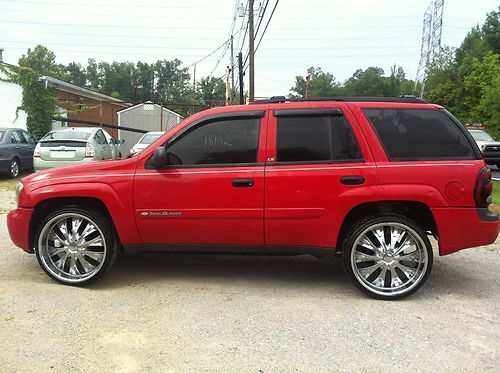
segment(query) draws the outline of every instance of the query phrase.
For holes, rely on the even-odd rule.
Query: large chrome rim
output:
[[[357,238],[351,251],[351,266],[356,278],[363,287],[376,294],[387,296],[396,296],[409,291],[417,285],[425,275],[428,264],[428,256],[426,246],[421,237],[412,229],[404,224],[393,222],[387,222],[371,226],[364,230]]]
[[[11,163],[11,165],[10,169],[12,177],[17,177],[19,173],[19,165],[17,161],[15,160],[14,159]]]
[[[96,223],[87,217],[76,213],[68,213],[59,215],[50,220],[44,227],[40,234],[38,244],[39,256],[45,267],[51,274],[62,281],[75,283],[85,281],[97,274],[104,263],[106,255],[106,244],[103,233]]]

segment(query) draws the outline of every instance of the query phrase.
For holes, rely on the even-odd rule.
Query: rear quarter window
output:
[[[363,109],[364,113],[377,134],[388,156],[391,161],[434,160],[465,160],[475,159],[475,155],[470,143],[460,128],[440,110],[422,109]]]

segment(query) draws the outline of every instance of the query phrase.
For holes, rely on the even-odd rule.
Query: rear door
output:
[[[100,159],[111,159],[113,158],[111,146],[108,142],[102,130],[98,130],[95,134],[94,136],[94,140],[95,144],[97,144],[98,149],[97,149],[100,155]]]
[[[26,143],[23,143],[24,149],[25,158],[26,158],[24,167],[28,168],[32,168],[33,166],[33,155],[35,147],[37,142],[32,135],[25,131],[20,131],[21,136],[25,139]]]
[[[270,115],[266,172],[265,213],[265,244],[271,246],[299,246],[331,248],[336,246],[337,235],[344,217],[354,205],[378,199],[377,175],[372,156],[355,119],[346,105],[341,103],[327,105],[323,103],[316,107],[307,108],[278,105]]]
[[[21,163],[21,169],[29,168],[32,163],[32,159],[33,153],[31,144],[28,143],[28,139],[25,138],[21,130],[16,130],[12,132],[12,141],[15,145],[16,152],[20,159]]]
[[[153,244],[238,245],[260,245],[264,244],[263,225],[265,140],[266,136],[266,122],[263,111],[247,111],[249,112],[226,113],[212,117],[201,119],[177,133],[166,145],[171,162],[162,169],[153,169],[147,166],[147,159],[143,164],[139,163],[134,186],[134,203],[137,226],[144,243]]]

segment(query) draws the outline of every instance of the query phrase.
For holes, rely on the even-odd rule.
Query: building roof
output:
[[[153,105],[156,107],[160,108],[160,105],[157,104],[152,102],[153,101],[147,101],[145,102],[136,104],[124,109],[118,111],[117,113],[120,114],[129,110],[141,107],[145,105],[146,104]],[[161,106],[162,109],[180,117],[180,118],[184,119],[184,117],[178,113],[165,107],[166,106]]]
[[[99,101],[105,101],[117,104],[118,105],[127,107],[127,106],[131,105],[122,100],[109,96],[96,92],[90,89],[78,86],[68,82],[51,77],[47,76],[42,76],[41,80],[46,82],[48,86],[58,89],[58,90],[66,92],[85,97]]]

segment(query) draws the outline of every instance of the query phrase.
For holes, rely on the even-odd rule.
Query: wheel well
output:
[[[103,213],[109,220],[116,232],[113,220],[107,208],[103,202],[97,198],[85,197],[62,197],[60,198],[54,198],[45,200],[37,204],[35,208],[31,219],[29,236],[30,238],[30,247],[34,247],[35,234],[40,224],[45,217],[60,208],[71,206],[82,206],[88,208],[95,209]]]
[[[434,235],[437,235],[437,229],[435,220],[428,206],[421,202],[407,201],[380,201],[378,202],[366,203],[357,206],[351,209],[344,219],[339,232],[336,248],[340,252],[342,245],[342,243],[350,227],[357,221],[369,215],[380,213],[393,213],[404,216],[414,221],[424,229],[425,231],[430,232]]]

